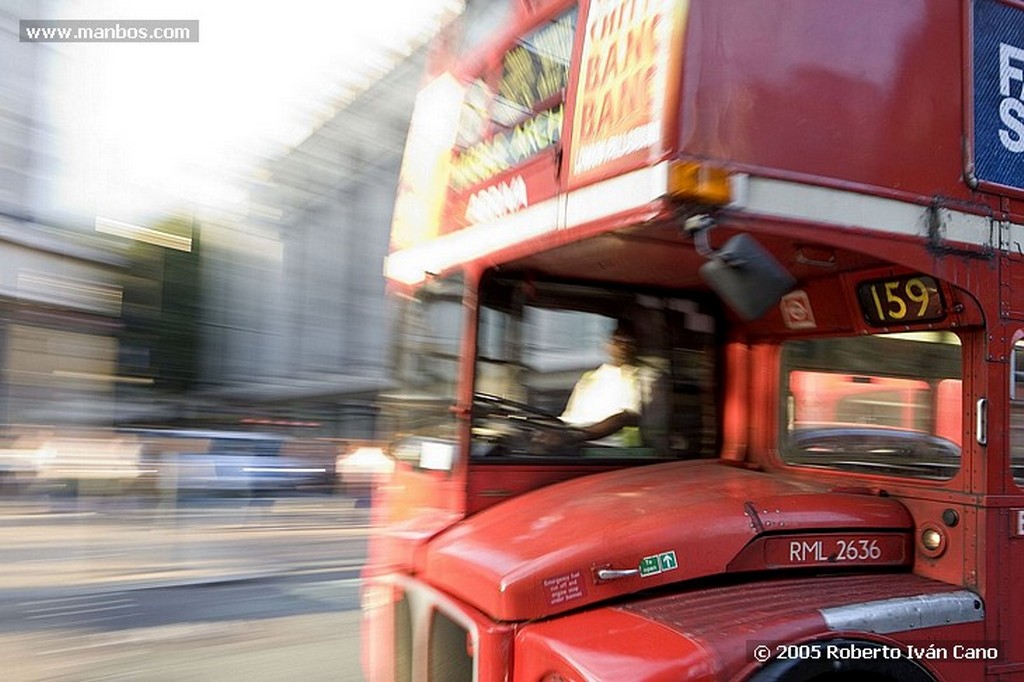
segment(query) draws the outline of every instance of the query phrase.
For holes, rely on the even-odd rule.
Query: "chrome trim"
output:
[[[598,569],[596,573],[598,579],[603,580],[614,580],[626,577],[630,577],[639,575],[639,569],[616,569],[604,568],[602,569]]]
[[[986,398],[978,398],[976,405],[976,422],[975,427],[976,435],[975,435],[977,443],[981,445],[987,445],[988,415],[988,403]]]
[[[879,232],[924,237],[930,237],[930,226],[938,217],[941,239],[1008,250],[1024,241],[1024,227],[1007,223],[1004,230],[992,218],[944,207],[933,209],[925,205],[848,190],[816,186],[798,182],[753,176],[749,176],[737,182],[736,200],[727,208],[755,215],[828,224],[841,227],[854,227]]]
[[[902,597],[822,609],[818,609],[829,629],[835,631],[851,630],[887,634],[922,628],[982,621],[985,616],[983,600],[976,594],[966,589],[953,592]]]

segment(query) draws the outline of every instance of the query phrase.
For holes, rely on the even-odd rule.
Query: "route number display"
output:
[[[947,315],[940,287],[934,278],[922,275],[909,275],[864,282],[857,285],[857,297],[865,320],[872,326],[885,327],[896,325],[908,325],[941,320]]]

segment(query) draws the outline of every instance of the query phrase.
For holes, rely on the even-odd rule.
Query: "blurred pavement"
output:
[[[24,599],[36,595],[46,597],[252,579],[313,572],[345,572],[356,578],[365,557],[365,537],[369,534],[368,511],[356,505],[353,498],[325,495],[313,497],[197,500],[163,507],[114,498],[0,502],[0,594]]]

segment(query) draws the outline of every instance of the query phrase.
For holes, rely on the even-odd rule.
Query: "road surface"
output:
[[[170,510],[103,500],[82,500],[72,508],[8,503],[0,507],[0,650],[3,654],[2,678],[17,681],[153,680],[158,682],[236,680],[255,682],[297,679],[359,682],[359,573],[369,529],[366,512],[342,497],[325,497],[270,500],[207,500]]]

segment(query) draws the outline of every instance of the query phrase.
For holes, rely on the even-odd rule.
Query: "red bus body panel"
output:
[[[910,529],[912,522],[904,507],[894,500],[876,496],[831,492],[810,483],[803,484],[714,462],[689,461],[627,469],[582,478],[529,493],[469,518],[428,543],[420,569],[423,579],[501,621],[514,621],[541,618],[645,589],[722,573],[753,538],[766,533],[791,535],[832,529],[853,534],[868,530],[880,536]],[[595,571],[602,568],[631,569],[640,566],[644,558],[674,552],[676,566],[647,576],[635,575],[615,580],[601,581]],[[906,565],[910,558],[900,541],[884,558],[889,566]],[[821,554],[817,565],[843,567],[863,564]],[[791,568],[806,568],[815,564],[813,555],[786,564]]]
[[[754,670],[754,647],[767,644],[774,659],[778,654],[776,643],[799,643],[835,639],[852,633],[830,630],[821,611],[846,606],[908,597],[915,598],[953,593],[954,587],[908,574],[790,578],[699,589],[641,600],[622,607],[612,606],[525,626],[516,637],[517,657],[525,662],[516,669],[515,680],[541,680],[544,672],[566,670],[581,671],[585,679],[627,682],[633,680],[712,680],[741,679]],[[923,651],[937,641],[976,645],[984,640],[979,622],[951,627],[921,629],[887,635],[858,635],[862,641],[876,641],[903,653],[909,644]],[[975,680],[984,676],[984,661],[954,660],[950,648],[938,665],[945,680]],[[919,663],[937,672],[925,659]]]
[[[702,158],[724,161],[733,167],[801,177],[813,182],[869,188],[885,193],[966,199],[972,195],[962,181],[964,162],[961,141],[965,128],[961,75],[964,71],[962,2],[919,0],[895,3],[879,0],[852,3],[839,0],[798,0],[783,2],[731,1],[691,2],[686,34],[682,98],[679,104],[680,152]]]

